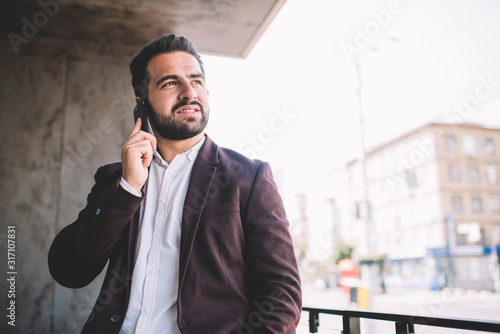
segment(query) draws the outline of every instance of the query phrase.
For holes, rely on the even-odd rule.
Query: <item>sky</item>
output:
[[[206,131],[219,145],[234,149],[251,157],[265,160],[284,177],[282,190],[289,218],[296,217],[295,194],[302,193],[308,195],[309,210],[316,213],[318,220],[323,220],[328,211],[323,204],[325,198],[335,196],[340,203],[346,204],[345,185],[342,171],[346,163],[360,156],[361,148],[359,116],[361,109],[365,122],[366,149],[370,149],[430,122],[472,122],[500,129],[500,0],[375,0],[336,1],[332,0],[288,0],[245,60],[204,55],[211,106],[211,119]]]

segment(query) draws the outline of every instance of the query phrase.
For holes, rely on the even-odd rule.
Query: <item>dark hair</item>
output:
[[[174,34],[166,34],[149,42],[132,60],[130,64],[130,69],[132,77],[132,85],[134,90],[135,96],[143,98],[147,97],[147,87],[149,79],[149,75],[147,72],[147,67],[150,60],[155,56],[162,53],[167,53],[177,51],[184,51],[194,56],[198,60],[203,75],[205,75],[203,63],[194,45],[182,36],[177,36]]]

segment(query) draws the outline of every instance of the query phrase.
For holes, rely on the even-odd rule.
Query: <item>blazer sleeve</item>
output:
[[[246,324],[254,328],[253,333],[295,333],[301,312],[301,294],[300,279],[292,241],[289,231],[289,225],[280,195],[273,178],[270,166],[266,163],[262,163],[258,169],[249,197],[245,214],[244,227],[248,266],[248,284],[252,298]]]
[[[79,288],[85,286],[91,282],[100,274],[120,239],[123,231],[128,226],[134,214],[139,208],[143,198],[134,196],[119,186],[121,171],[111,173],[106,166],[98,169],[95,175],[95,184],[92,188],[87,198],[87,203],[84,209],[80,212],[76,221],[62,229],[53,240],[48,256],[49,271],[55,280],[63,286],[71,288]]]

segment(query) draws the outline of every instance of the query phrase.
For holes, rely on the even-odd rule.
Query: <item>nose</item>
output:
[[[187,100],[189,101],[197,98],[197,93],[195,89],[191,86],[190,82],[184,82],[182,85],[182,89],[179,95],[179,99],[182,100]]]

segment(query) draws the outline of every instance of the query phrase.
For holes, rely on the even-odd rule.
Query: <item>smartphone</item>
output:
[[[137,118],[141,118],[142,122],[141,130],[146,132],[151,133],[149,125],[149,122],[147,118],[145,110],[146,106],[145,104],[145,100],[141,98],[137,103],[134,109],[134,122],[137,122]]]

